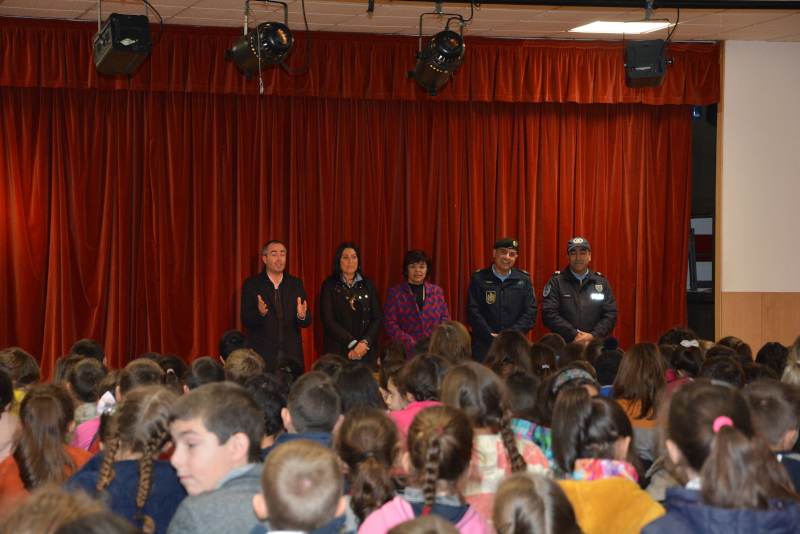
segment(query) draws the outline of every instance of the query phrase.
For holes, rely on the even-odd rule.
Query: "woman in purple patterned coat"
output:
[[[429,336],[437,325],[450,319],[448,308],[441,288],[426,281],[427,274],[431,267],[431,258],[423,250],[411,250],[406,255],[403,262],[403,273],[407,279],[389,289],[384,309],[384,326],[390,338],[403,344],[411,357],[413,344],[421,338]]]

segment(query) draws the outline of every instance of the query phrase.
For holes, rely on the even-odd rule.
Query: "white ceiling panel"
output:
[[[580,34],[567,32],[572,28],[597,20],[630,21],[643,19],[644,9],[608,8],[485,5],[475,10],[474,18],[464,35],[499,36],[525,38],[553,37],[558,38],[619,40],[621,36],[614,34]],[[673,37],[677,40],[698,40],[705,41],[731,39],[800,41],[800,11],[703,10],[681,9],[680,24]],[[309,0],[305,5],[311,30],[397,34],[414,34],[418,32],[419,14],[433,10],[433,2],[376,0],[374,15],[366,16],[367,0]],[[151,0],[168,24],[235,27],[243,24],[244,0]],[[0,0],[0,16],[67,19],[94,19],[96,11],[95,0]],[[104,17],[113,12],[132,14],[144,13],[141,0],[103,0]],[[254,22],[283,19],[282,10],[273,5],[266,8],[263,2],[251,0]],[[292,30],[303,29],[300,0],[288,0]],[[443,22],[426,16],[423,32],[428,36],[443,27]],[[445,10],[469,17],[469,4],[443,4]],[[674,22],[678,14],[675,9],[659,9],[654,14],[654,18],[666,18]],[[665,32],[643,35],[642,39],[665,38]]]

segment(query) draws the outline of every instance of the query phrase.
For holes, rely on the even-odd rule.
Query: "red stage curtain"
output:
[[[365,275],[375,278],[381,295],[401,278],[401,257],[409,248],[423,248],[433,256],[432,281],[443,286],[453,316],[464,322],[465,292],[471,271],[489,265],[492,242],[511,234],[523,243],[518,267],[531,271],[538,299],[551,272],[565,266],[565,242],[575,234],[587,237],[593,246],[593,267],[606,274],[615,290],[621,313],[615,333],[625,347],[635,340],[655,339],[662,331],[685,320],[685,290],[690,182],[690,119],[688,106],[409,102],[89,90],[1,88],[0,162],[2,240],[0,346],[19,345],[43,359],[44,372],[81,336],[101,340],[116,366],[145,351],[172,352],[191,358],[216,353],[216,344],[223,331],[237,327],[240,282],[259,268],[259,247],[270,237],[287,241],[290,271],[304,278],[314,313],[322,280],[329,274],[333,250],[342,239],[361,244]],[[313,356],[314,337],[305,336],[308,362]],[[320,347],[320,321],[315,312],[316,347]],[[540,321],[534,336],[545,333]]]
[[[671,43],[670,54],[675,60],[662,87],[650,89],[627,89],[624,82],[622,42],[493,39],[472,37],[466,39],[467,54],[454,80],[443,88],[437,100],[466,101],[543,102],[681,104],[704,105],[719,102],[719,46],[715,44]],[[258,94],[257,81],[247,81],[231,61],[224,58],[224,53],[241,34],[240,28],[199,28],[168,25],[142,68],[130,78],[97,74],[92,55],[92,37],[96,31],[96,23],[0,18],[0,85],[26,87],[124,89],[151,91]],[[312,67],[306,75],[290,76],[276,66],[263,71],[265,95],[363,99],[424,100],[429,98],[405,73],[412,69],[419,39],[411,36],[319,33],[312,34]],[[295,32],[295,49],[288,62],[295,70],[306,63],[307,42],[305,32]]]
[[[470,273],[491,263],[491,246],[499,236],[514,236],[523,244],[517,266],[531,272],[538,300],[551,273],[566,266],[565,241],[578,234],[591,240],[594,268],[606,274],[617,295],[620,312],[615,334],[624,346],[651,339],[684,320],[691,172],[691,122],[689,105],[538,103],[362,98],[326,98],[291,95],[263,97],[213,90],[223,85],[212,72],[190,92],[178,74],[172,91],[104,90],[63,77],[86,58],[76,50],[52,63],[37,66],[26,87],[0,88],[0,346],[19,345],[41,359],[45,377],[74,341],[85,336],[102,341],[114,367],[148,350],[176,353],[190,359],[214,353],[221,333],[239,327],[239,291],[243,279],[260,269],[260,246],[270,238],[284,239],[289,251],[288,270],[304,279],[316,324],[304,336],[308,364],[322,345],[317,298],[338,242],[349,239],[361,245],[365,275],[374,278],[381,295],[401,278],[401,258],[409,248],[424,248],[434,259],[431,281],[443,286],[453,317],[465,322],[465,294]],[[170,28],[161,44],[166,50],[170,33],[186,33],[187,47],[203,49],[206,29]],[[12,72],[24,71],[38,58],[14,52]],[[40,87],[51,70],[61,72],[63,88]],[[4,36],[29,24],[17,21],[0,29]],[[353,41],[370,44],[372,37],[350,36]],[[546,333],[539,320],[532,338]],[[694,94],[684,79],[682,96]]]

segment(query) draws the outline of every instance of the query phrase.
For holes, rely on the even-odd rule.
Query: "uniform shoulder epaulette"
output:
[[[599,272],[596,272],[595,270],[595,274],[601,277],[605,278],[603,274]]]
[[[553,274],[554,276],[557,275],[561,274],[561,271],[559,270],[555,271]]]
[[[482,269],[477,269],[479,270],[475,270],[473,274],[476,274],[482,271]]]
[[[530,275],[527,271],[520,269],[517,270],[522,273],[523,273],[528,276],[530,277]]]

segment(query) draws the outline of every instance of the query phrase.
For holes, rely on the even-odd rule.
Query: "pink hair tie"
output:
[[[725,416],[718,416],[714,421],[713,426],[713,430],[716,435],[719,431],[723,426],[729,426],[734,427],[733,421],[729,417]]]

